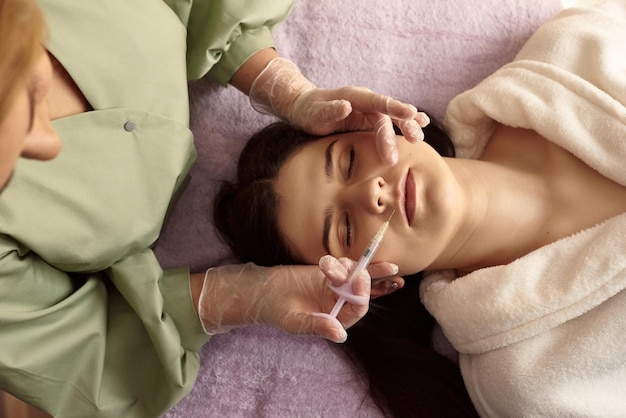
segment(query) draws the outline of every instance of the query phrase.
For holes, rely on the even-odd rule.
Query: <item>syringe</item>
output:
[[[394,210],[387,221],[382,225],[376,234],[368,244],[357,264],[355,268],[351,273],[345,285],[351,286],[353,278],[358,275],[362,271],[366,269],[371,261],[381,243],[383,236],[387,229],[391,218],[395,212]],[[337,291],[340,289],[334,288],[340,296],[330,313],[330,316],[336,318],[341,309],[346,301],[346,297],[341,294],[343,290]],[[351,294],[350,290],[349,294]]]

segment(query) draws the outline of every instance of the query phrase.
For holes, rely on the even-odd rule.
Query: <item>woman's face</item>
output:
[[[309,263],[316,263],[322,255],[329,253],[337,257],[345,256],[357,260],[383,223],[395,212],[374,260],[394,262],[400,267],[400,274],[408,274],[423,270],[437,260],[453,237],[460,221],[458,207],[460,193],[455,179],[445,159],[426,143],[411,144],[401,137],[397,138],[399,149],[399,162],[389,168],[378,157],[373,132],[354,132],[327,137],[307,144],[289,159],[281,169],[275,183],[275,189],[279,197],[278,214],[279,228],[296,254]]]
[[[10,179],[14,167],[19,156],[43,160],[54,158],[60,150],[60,140],[51,123],[47,100],[47,96],[52,78],[52,70],[50,61],[45,49],[41,47],[40,57],[34,67],[29,81],[24,88],[18,95],[5,119],[0,124],[0,190],[4,188]]]

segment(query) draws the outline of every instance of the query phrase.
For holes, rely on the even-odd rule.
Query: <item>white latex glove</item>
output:
[[[306,78],[295,64],[284,58],[274,58],[255,79],[251,87],[249,95],[252,106],[261,113],[272,114],[309,133],[317,135],[325,135],[337,132],[372,129],[376,134],[377,146],[381,159],[390,164],[396,164],[398,156],[396,138],[392,124],[392,120],[399,126],[406,139],[412,142],[421,141],[424,137],[422,130],[430,121],[426,114],[418,111],[414,106],[397,101],[387,96],[377,94],[366,88],[352,86],[333,89],[319,89]]]
[[[334,286],[341,286],[348,279],[348,269],[356,266],[356,262],[346,259],[338,260],[330,256],[324,256],[320,261],[320,266],[290,266],[260,267],[250,263],[212,268],[207,271],[198,303],[198,313],[206,334],[213,334],[226,332],[233,328],[255,324],[268,324],[291,334],[317,335],[335,342],[344,342],[347,337],[345,329],[353,325],[367,313],[369,301],[371,280],[369,272],[364,272],[351,283],[354,294],[362,298],[360,304],[346,302],[336,319],[318,313],[329,313],[337,300],[336,294],[329,288],[327,280]],[[397,267],[389,263],[377,263],[370,265],[369,271],[377,277],[391,276],[397,273]]]

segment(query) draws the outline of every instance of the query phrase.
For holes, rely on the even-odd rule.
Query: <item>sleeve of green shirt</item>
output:
[[[287,17],[293,4],[293,0],[195,0],[191,1],[165,0],[187,27],[187,58],[189,79],[197,79],[208,73],[213,79],[225,85],[240,66],[257,51],[275,45],[270,32]]]
[[[70,417],[158,417],[192,388],[199,365],[198,350],[205,340],[193,321],[183,322],[194,315],[192,306],[184,289],[189,280],[186,270],[162,272],[150,251],[128,256],[104,272],[88,274],[71,274],[55,269],[31,252],[21,253],[20,248],[6,239],[0,239],[0,312],[2,347],[0,358],[3,388],[55,416]]]

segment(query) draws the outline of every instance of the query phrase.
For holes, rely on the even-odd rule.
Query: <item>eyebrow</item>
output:
[[[325,170],[328,181],[330,181],[333,175],[334,168],[333,167],[333,158],[332,160],[333,149],[337,141],[338,140],[334,140],[326,147],[325,154]]]
[[[325,212],[324,219],[323,232],[322,243],[324,248],[328,254],[330,254],[329,241],[330,230],[332,219],[332,208],[327,208]],[[326,148],[325,153],[325,171],[328,183],[332,180],[333,176],[334,169],[333,164],[333,157],[332,159],[334,145],[336,144],[337,140],[333,140]]]

